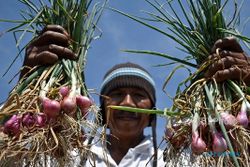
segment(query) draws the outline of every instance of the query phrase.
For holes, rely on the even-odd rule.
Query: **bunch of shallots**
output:
[[[91,5],[92,0],[81,0],[77,1],[59,0],[44,2],[42,0],[36,3],[29,0],[21,1],[27,7],[28,12],[22,9],[21,14],[24,20],[15,22],[20,24],[6,31],[19,32],[23,32],[17,42],[18,47],[22,39],[26,32],[33,32],[34,36],[32,40],[34,40],[47,25],[59,25],[65,29],[70,37],[70,41],[67,47],[73,51],[76,56],[76,60],[60,59],[56,64],[49,66],[35,66],[23,76],[15,87],[11,92],[6,102],[2,107],[0,113],[0,121],[3,125],[3,130],[0,134],[0,166],[38,166],[42,164],[53,166],[75,166],[80,164],[75,164],[75,152],[80,157],[81,161],[85,161],[89,153],[92,140],[98,135],[97,130],[99,126],[99,109],[90,98],[90,94],[85,83],[84,71],[86,63],[87,52],[93,39],[97,38],[96,30],[97,24],[102,14],[106,1],[101,4],[98,3]],[[12,158],[18,159],[18,161],[11,161]]]
[[[231,81],[226,82],[228,89],[219,91],[218,87],[204,81],[200,84],[198,84],[190,89],[189,96],[185,96],[185,100],[191,103],[183,105],[176,101],[175,105],[179,107],[182,106],[180,109],[180,115],[171,118],[166,128],[165,135],[166,140],[170,142],[170,146],[166,152],[170,158],[175,155],[171,155],[169,150],[180,152],[187,149],[191,150],[190,154],[202,157],[203,160],[204,164],[209,165],[217,164],[222,160],[230,166],[236,166],[243,163],[248,164],[249,157],[250,137],[249,125],[250,107],[250,103],[243,92],[238,85]],[[222,94],[229,90],[233,96],[233,93],[235,96],[229,98],[229,94],[225,95]],[[220,88],[225,89],[222,85]],[[204,89],[199,89],[203,86]],[[183,98],[184,96],[178,98]]]
[[[91,107],[92,103],[90,99],[86,96],[78,95],[73,95],[73,92],[69,93],[69,88],[67,87],[61,87],[59,91],[61,97],[62,97],[60,101],[44,97],[40,99],[42,112],[24,112],[19,114],[15,114],[13,115],[5,122],[3,132],[8,135],[11,136],[17,136],[25,129],[31,130],[37,128],[44,128],[45,126],[49,126],[50,122],[52,123],[61,115],[66,114],[70,116],[75,117],[77,116],[77,110],[79,109],[81,112],[82,117],[86,117],[89,109]]]

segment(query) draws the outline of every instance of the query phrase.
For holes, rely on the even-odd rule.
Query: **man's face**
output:
[[[149,123],[150,118],[149,114],[145,114],[128,112],[124,111],[116,110],[112,110],[112,108],[109,112],[107,108],[106,107],[106,112],[107,122],[109,127],[112,134],[113,135],[119,138],[120,137],[129,137],[142,135],[144,129]],[[110,98],[109,100],[105,100],[105,106],[113,105],[139,108],[148,109],[152,108],[152,103],[148,95],[143,89],[135,88],[118,88],[109,93],[108,95]]]

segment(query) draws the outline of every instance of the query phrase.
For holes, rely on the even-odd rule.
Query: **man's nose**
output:
[[[130,94],[126,94],[120,104],[121,106],[136,107],[136,105],[131,95]]]

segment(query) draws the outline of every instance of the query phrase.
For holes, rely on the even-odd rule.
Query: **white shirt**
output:
[[[91,148],[92,153],[93,151],[93,156],[86,161],[86,167],[90,167],[94,166],[99,167],[152,167],[153,157],[154,152],[152,138],[151,136],[146,136],[145,138],[140,144],[133,148],[130,148],[127,153],[122,159],[118,165],[111,156],[108,151],[104,151],[104,148],[99,145],[93,145]],[[157,166],[159,167],[163,167],[166,165],[165,164],[163,160],[163,151],[158,149],[158,157]]]
[[[165,163],[166,167],[198,167],[202,166],[201,161],[202,155],[198,155],[198,156],[192,154],[191,152],[192,152],[191,148],[186,148],[179,154],[174,154],[171,156],[172,155],[168,156],[170,157],[166,156],[166,161]],[[169,151],[171,150],[166,150]],[[168,147],[167,149],[169,149]]]

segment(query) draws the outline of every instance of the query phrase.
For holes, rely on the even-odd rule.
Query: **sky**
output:
[[[167,63],[167,59],[148,55],[139,55],[127,53],[120,50],[126,49],[147,50],[157,51],[175,56],[180,57],[184,54],[176,48],[178,45],[161,34],[113,11],[106,9],[99,23],[99,27],[102,32],[102,36],[98,39],[92,42],[91,47],[88,53],[86,71],[85,70],[87,88],[94,89],[98,92],[105,72],[114,65],[118,63],[128,62],[128,61],[140,64],[150,72],[156,82],[157,102],[157,108],[162,109],[171,107],[172,101],[162,90],[163,85],[167,77],[173,68],[173,66],[163,67],[155,67],[155,65]],[[14,37],[12,33],[5,33],[0,38],[0,55],[1,59],[0,68],[0,92],[1,90],[0,102],[4,102],[8,96],[8,94],[17,82],[17,76],[9,85],[9,81],[18,73],[23,61],[23,56],[18,58],[6,76],[2,77],[3,74],[18,53],[15,43]],[[144,11],[154,11],[150,5],[144,0],[109,0],[108,6],[110,6],[123,12],[138,16],[142,16]],[[5,1],[1,0],[0,11],[0,19],[20,19],[19,11],[24,7],[16,0]],[[174,97],[177,85],[187,77],[187,72],[184,70],[180,70],[175,73],[173,78],[166,87],[168,94]],[[163,138],[166,121],[166,117],[158,117],[157,125],[158,143]],[[250,16],[250,14],[248,7],[250,6],[250,1],[247,0],[242,7],[242,23]],[[0,22],[0,34],[13,25],[4,23]],[[243,34],[250,37],[250,26],[248,23]],[[225,13],[232,14],[232,4]],[[96,103],[98,104],[98,95],[93,94]],[[166,28],[165,24],[159,24],[159,27]],[[28,41],[29,37],[23,41]]]

